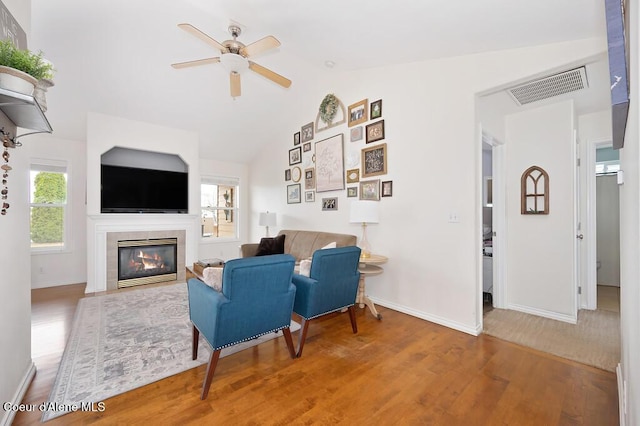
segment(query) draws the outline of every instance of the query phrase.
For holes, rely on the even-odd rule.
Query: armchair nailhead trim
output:
[[[341,310],[355,305],[355,303],[353,303],[328,311],[315,315],[314,316],[305,318],[306,320],[310,320],[327,314]]]
[[[281,327],[265,332],[237,341],[221,346],[212,349],[215,351],[216,350],[222,349],[247,341],[260,337],[267,334],[276,332],[286,328],[290,328],[290,325],[286,325],[288,326]]]

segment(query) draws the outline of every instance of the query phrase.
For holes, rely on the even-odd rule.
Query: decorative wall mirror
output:
[[[547,172],[538,166],[531,166],[521,175],[521,214],[549,214],[549,178]]]

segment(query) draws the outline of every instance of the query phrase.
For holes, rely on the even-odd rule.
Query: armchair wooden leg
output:
[[[221,351],[220,349],[212,352],[209,361],[207,368],[205,379],[203,385],[201,396],[201,401],[207,398],[213,376],[220,356]]]
[[[299,335],[297,352],[297,358],[301,357],[302,352],[307,333],[308,332],[309,320],[302,318],[300,332],[299,330]]]
[[[283,334],[290,354],[291,358],[295,358],[296,357],[296,353],[294,347],[293,341],[290,329],[289,327],[282,329]]]
[[[192,341],[192,360],[196,360],[197,358],[198,352],[199,332],[199,331],[194,324],[193,326],[192,335],[193,336]]]
[[[353,305],[348,308],[348,309],[350,320],[353,332],[355,335],[357,332],[357,326],[355,309],[354,305]]]

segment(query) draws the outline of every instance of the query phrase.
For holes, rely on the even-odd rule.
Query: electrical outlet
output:
[[[454,211],[449,213],[449,217],[448,222],[451,223],[458,223],[461,221],[457,212]]]
[[[44,274],[44,267],[40,266],[38,272],[39,270],[39,274]]]

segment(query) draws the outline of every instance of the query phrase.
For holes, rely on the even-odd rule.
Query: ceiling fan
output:
[[[248,45],[239,42],[237,38],[241,33],[241,28],[237,25],[230,25],[228,29],[233,38],[220,43],[211,37],[190,24],[182,23],[177,26],[220,51],[221,56],[171,64],[173,68],[178,69],[216,63],[220,62],[230,73],[230,95],[235,98],[241,95],[241,89],[240,74],[248,68],[279,85],[286,88],[290,87],[292,81],[250,60],[249,57],[280,46],[280,42],[273,36],[268,36]]]

